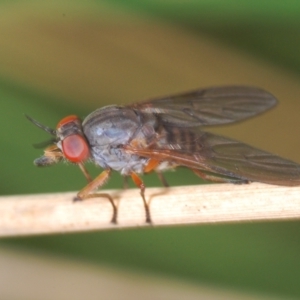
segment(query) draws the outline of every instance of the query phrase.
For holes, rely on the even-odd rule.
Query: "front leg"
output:
[[[146,216],[146,223],[152,224],[151,216],[150,212],[149,205],[145,198],[145,186],[143,181],[142,180],[136,173],[132,172],[130,174],[133,181],[136,185],[137,186],[140,188],[140,192],[143,200]]]
[[[104,185],[109,178],[111,174],[111,169],[106,169],[99,175],[93,180],[86,185],[83,189],[78,192],[77,197],[73,200],[76,201],[80,201],[96,197],[103,197],[107,198],[110,202],[113,208],[113,215],[111,221],[112,223],[116,224],[117,222],[117,207],[113,199],[109,194],[105,193],[91,193],[98,188],[99,188]]]

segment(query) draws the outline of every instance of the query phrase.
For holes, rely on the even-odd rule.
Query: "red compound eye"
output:
[[[62,149],[65,157],[70,161],[76,163],[82,162],[88,158],[90,154],[89,147],[86,141],[82,136],[78,135],[74,134],[76,135],[71,135],[65,138],[62,142]]]
[[[71,115],[69,116],[68,116],[62,119],[57,125],[57,129],[58,129],[64,125],[71,122],[72,122],[80,119],[75,115]]]

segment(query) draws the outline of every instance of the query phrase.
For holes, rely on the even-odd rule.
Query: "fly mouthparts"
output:
[[[52,157],[46,156],[42,156],[39,158],[35,159],[33,163],[34,163],[35,166],[42,167],[50,166],[59,162],[62,159],[59,157]]]

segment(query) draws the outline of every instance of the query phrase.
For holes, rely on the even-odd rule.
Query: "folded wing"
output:
[[[168,126],[185,127],[216,125],[227,124],[243,120],[259,114],[271,108],[276,105],[277,101],[275,97],[269,93],[261,89],[255,87],[239,86],[226,86],[222,87],[214,87],[205,89],[201,89],[190,92],[153,99],[133,104],[128,106],[142,111],[158,115],[163,123],[168,124]]]
[[[130,152],[142,156],[153,158],[160,161],[169,161],[176,165],[185,166],[193,169],[197,169],[215,174],[243,180],[246,180],[278,185],[291,186],[295,186],[300,185],[300,165],[294,162],[255,148],[241,142],[205,132],[190,129],[187,133],[180,133],[175,141],[174,138],[174,132],[170,133],[173,129],[169,129],[165,134],[165,138],[161,138],[156,144],[152,144],[148,149],[127,148]],[[173,142],[167,136],[172,134]]]

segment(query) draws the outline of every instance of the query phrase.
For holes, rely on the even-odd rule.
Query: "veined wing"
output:
[[[162,122],[168,124],[168,126],[185,127],[202,126],[226,124],[236,122],[259,114],[273,107],[277,102],[276,98],[269,93],[261,89],[255,87],[239,86],[226,86],[222,87],[216,87],[201,89],[180,94],[163,97],[136,103],[128,106],[142,111],[158,115]]]
[[[295,186],[300,185],[300,165],[294,162],[255,148],[238,141],[230,139],[210,133],[198,131],[198,130],[169,128],[161,138],[156,143],[145,149],[139,149],[134,147],[130,148],[130,145],[127,150],[138,155],[155,159],[161,161],[169,161],[176,164],[194,169],[197,169],[215,174],[239,179],[266,183],[271,184],[289,186]]]

